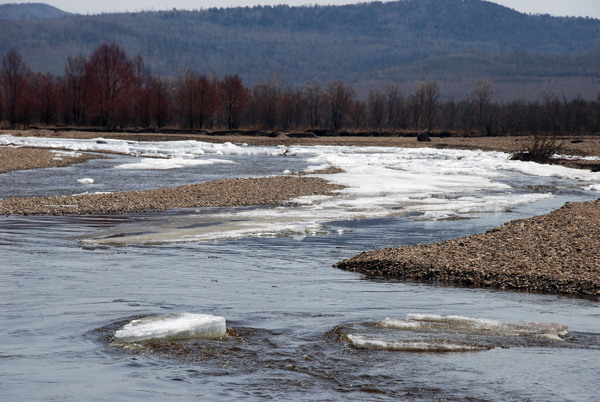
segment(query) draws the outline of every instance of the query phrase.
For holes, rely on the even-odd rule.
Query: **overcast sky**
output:
[[[138,11],[143,10],[163,10],[175,8],[182,9],[198,9],[216,7],[233,7],[242,6],[288,4],[296,6],[300,5],[323,4],[346,4],[360,2],[351,0],[168,0],[102,0],[93,2],[77,0],[38,0],[25,2],[43,2],[69,12],[84,14],[92,14],[104,12]],[[522,12],[530,13],[549,14],[559,16],[587,16],[600,19],[600,0],[496,0],[492,2],[504,5]],[[0,0],[0,4],[20,2],[17,0]]]

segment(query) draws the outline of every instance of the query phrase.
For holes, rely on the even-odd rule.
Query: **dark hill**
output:
[[[221,75],[228,73],[240,74],[248,85],[264,81],[276,71],[290,86],[317,78],[321,82],[340,79],[354,85],[363,93],[390,80],[412,86],[416,80],[435,79],[443,83],[472,85],[476,78],[486,78],[498,85],[511,86],[531,94],[552,85],[568,88],[568,95],[595,96],[600,90],[597,50],[600,46],[600,20],[580,18],[558,18],[545,15],[526,15],[490,2],[478,0],[408,0],[388,3],[378,2],[344,6],[291,7],[287,6],[107,14],[47,20],[5,21],[0,32],[0,51],[3,55],[9,48],[17,48],[33,70],[61,73],[68,55],[89,54],[102,42],[114,42],[124,47],[130,56],[141,54],[155,73],[174,76],[182,67],[190,67],[205,73]],[[445,95],[458,95],[468,89],[447,90]]]
[[[74,15],[49,5],[40,3],[26,3],[24,4],[6,4],[0,5],[0,20],[34,20],[60,18]]]

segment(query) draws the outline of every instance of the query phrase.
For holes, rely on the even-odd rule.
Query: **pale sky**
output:
[[[190,10],[217,7],[227,7],[286,4],[293,6],[319,4],[332,5],[346,4],[369,1],[351,0],[168,0],[104,0],[91,2],[78,0],[38,0],[34,1],[21,1],[25,3],[30,2],[50,4],[65,11],[82,14],[93,14],[105,12],[113,12],[155,10],[184,9]],[[558,16],[586,16],[594,18],[600,18],[600,0],[495,0],[494,2],[517,10],[521,12],[536,14],[548,14]],[[13,3],[18,3],[18,0],[0,0],[0,4]]]

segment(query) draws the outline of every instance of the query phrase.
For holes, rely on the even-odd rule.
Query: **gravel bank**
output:
[[[79,153],[52,151],[44,149],[0,147],[0,173],[6,173],[11,171],[42,168],[57,167],[62,167],[77,163],[81,163],[91,159],[99,158],[102,156],[86,153]]]
[[[463,286],[481,287],[578,296],[598,299],[600,295],[600,200],[593,202],[567,203],[561,208],[546,215],[513,221],[481,234],[429,245],[418,245],[365,252],[335,264],[336,268],[363,273],[367,276],[433,282]]]
[[[332,191],[343,187],[331,184],[322,178],[302,176],[277,176],[273,177],[220,180],[199,184],[142,191],[105,194],[91,194],[72,196],[13,198],[0,200],[0,215],[25,215],[101,214],[137,213],[147,211],[158,211],[181,208],[218,207],[283,204],[296,197],[312,195],[331,195]]]

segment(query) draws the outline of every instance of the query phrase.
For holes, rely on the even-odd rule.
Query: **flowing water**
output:
[[[421,191],[383,211],[383,202],[354,194],[341,194],[342,201],[302,199],[285,220],[278,208],[204,209],[135,215],[52,217],[20,216],[0,219],[0,394],[3,400],[65,399],[70,400],[228,400],[251,399],[388,400],[595,400],[600,390],[598,371],[600,356],[600,308],[597,301],[556,296],[453,287],[407,282],[368,280],[361,275],[333,269],[331,264],[362,251],[405,244],[428,243],[484,231],[509,220],[547,212],[570,200],[596,199],[599,193],[588,189],[599,182],[595,179],[526,174],[521,169],[503,169],[504,176],[494,176],[493,182],[461,194],[453,189],[445,199],[447,204],[458,203],[441,212],[438,206],[439,192],[425,200]],[[320,164],[324,154],[304,156],[300,149],[296,157],[265,157],[248,154],[226,155],[234,164],[218,163],[168,170],[116,169],[139,160],[122,155],[61,169],[47,169],[2,175],[3,194],[41,194],[149,188],[244,175],[273,174]],[[191,330],[202,313],[226,319],[226,331],[203,336]],[[147,339],[120,338],[115,335],[135,323],[150,323]],[[184,331],[176,336],[158,329],[179,327]],[[81,177],[94,177],[94,185],[77,184]],[[388,200],[404,196],[387,188]]]

